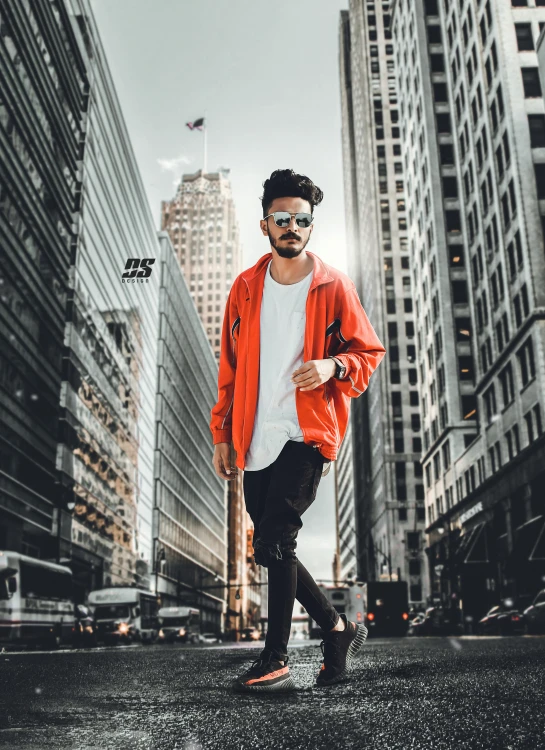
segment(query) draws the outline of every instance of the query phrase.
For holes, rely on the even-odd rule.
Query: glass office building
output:
[[[83,592],[100,585],[131,584],[147,585],[151,558],[151,522],[153,498],[153,459],[157,348],[159,276],[156,266],[158,243],[154,223],[89,2],[76,0],[67,3],[90,82],[89,103],[85,124],[81,192],[67,308],[61,398],[60,444],[57,455],[64,501],[76,503],[67,546],[71,544],[71,566]],[[144,259],[148,260],[146,271],[139,266]],[[124,271],[130,258],[130,270]]]
[[[200,608],[203,630],[221,630],[226,591],[227,529],[227,483],[216,475],[212,462],[213,450],[209,427],[210,412],[217,399],[217,366],[213,351],[175,254],[167,232],[160,232],[161,255],[158,273],[160,277],[160,320],[158,353],[157,438],[155,457],[154,557],[156,563],[155,585],[164,605],[187,604]]]
[[[429,590],[425,567],[424,538],[425,514],[421,459],[422,439],[416,361],[415,317],[411,281],[401,137],[389,4],[364,0],[349,0],[349,12],[341,11],[339,38],[343,157],[349,270],[358,288],[364,306],[387,350],[387,366],[380,368],[367,393],[353,405],[352,421],[356,534],[359,570],[362,580],[407,580],[411,607],[424,607]]]
[[[488,0],[448,3],[435,0],[396,0],[392,6],[393,39],[397,63],[403,159],[406,166],[408,227],[410,242],[411,272],[414,281],[418,361],[423,423],[423,451],[430,579],[434,601],[447,603],[465,623],[477,620],[503,597],[512,597],[523,610],[542,587],[545,571],[544,414],[545,332],[542,313],[545,300],[544,228],[545,174],[542,149],[545,144],[544,102],[535,44],[545,20],[545,7],[533,0]]]
[[[3,3],[0,12],[0,163],[0,412],[0,549],[11,549],[31,556],[55,559],[59,556],[58,535],[59,488],[56,482],[56,461],[64,331],[72,250],[73,216],[77,206],[78,166],[82,136],[82,114],[86,106],[88,85],[85,66],[72,31],[70,19],[61,0],[44,3]]]

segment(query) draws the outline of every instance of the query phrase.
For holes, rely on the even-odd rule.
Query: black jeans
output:
[[[273,652],[281,661],[286,659],[295,597],[324,632],[330,630],[338,623],[339,614],[320,590],[312,577],[296,556],[297,534],[302,525],[301,517],[315,499],[325,459],[318,450],[303,442],[288,440],[276,460],[262,470],[244,472],[243,485],[246,508],[254,524],[254,560],[258,564],[268,568],[268,630],[264,647]]]

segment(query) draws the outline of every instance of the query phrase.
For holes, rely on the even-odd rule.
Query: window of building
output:
[[[445,83],[437,83],[436,81],[433,85],[434,98],[435,102],[448,102],[447,87]]]
[[[521,381],[523,386],[527,385],[535,376],[535,366],[533,344],[531,336],[518,351],[517,356],[519,363]]]
[[[520,51],[535,50],[531,23],[517,23],[515,26],[518,50]]]
[[[534,98],[542,96],[542,90],[539,75],[539,69],[536,67],[523,67],[521,70],[525,95],[525,98]]]
[[[531,144],[532,148],[538,148],[545,147],[545,115],[539,114],[528,114],[528,120],[530,132]]]
[[[464,304],[468,302],[468,295],[467,282],[464,280],[453,280],[452,283],[452,296],[454,304]]]
[[[476,420],[477,410],[477,406],[476,397],[473,395],[461,395],[462,407],[462,418],[465,420]]]
[[[540,200],[545,199],[545,164],[539,163],[534,165],[535,174],[536,182],[538,197]]]
[[[460,212],[457,210],[450,210],[445,212],[446,224],[447,230],[450,234],[450,232],[456,232],[456,233],[461,231],[461,221]]]
[[[495,387],[493,383],[488,389],[484,392],[483,397],[485,408],[485,412],[487,423],[490,424],[493,420],[497,412],[496,398],[495,393]]]
[[[447,198],[454,199],[458,197],[458,190],[456,177],[443,177],[443,185],[444,197]]]

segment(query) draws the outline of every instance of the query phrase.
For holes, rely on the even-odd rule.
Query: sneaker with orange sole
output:
[[[344,613],[339,615],[345,621],[345,629],[341,631],[330,631],[324,634],[321,646],[323,657],[321,668],[316,679],[316,686],[324,686],[336,684],[347,680],[350,667],[353,659],[363,645],[368,635],[368,629],[362,624],[348,621]]]
[[[273,654],[264,649],[259,658],[254,661],[248,670],[247,670],[234,681],[233,688],[236,692],[286,692],[295,690],[295,684],[289,671],[288,662],[288,657],[286,657],[284,664]]]

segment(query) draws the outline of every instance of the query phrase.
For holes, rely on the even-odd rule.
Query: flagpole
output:
[[[203,151],[203,177],[206,173],[207,163],[207,126],[206,119],[205,117],[203,132],[204,130]]]
[[[205,108],[203,120],[203,137],[203,175],[206,174],[207,168],[207,109]]]

